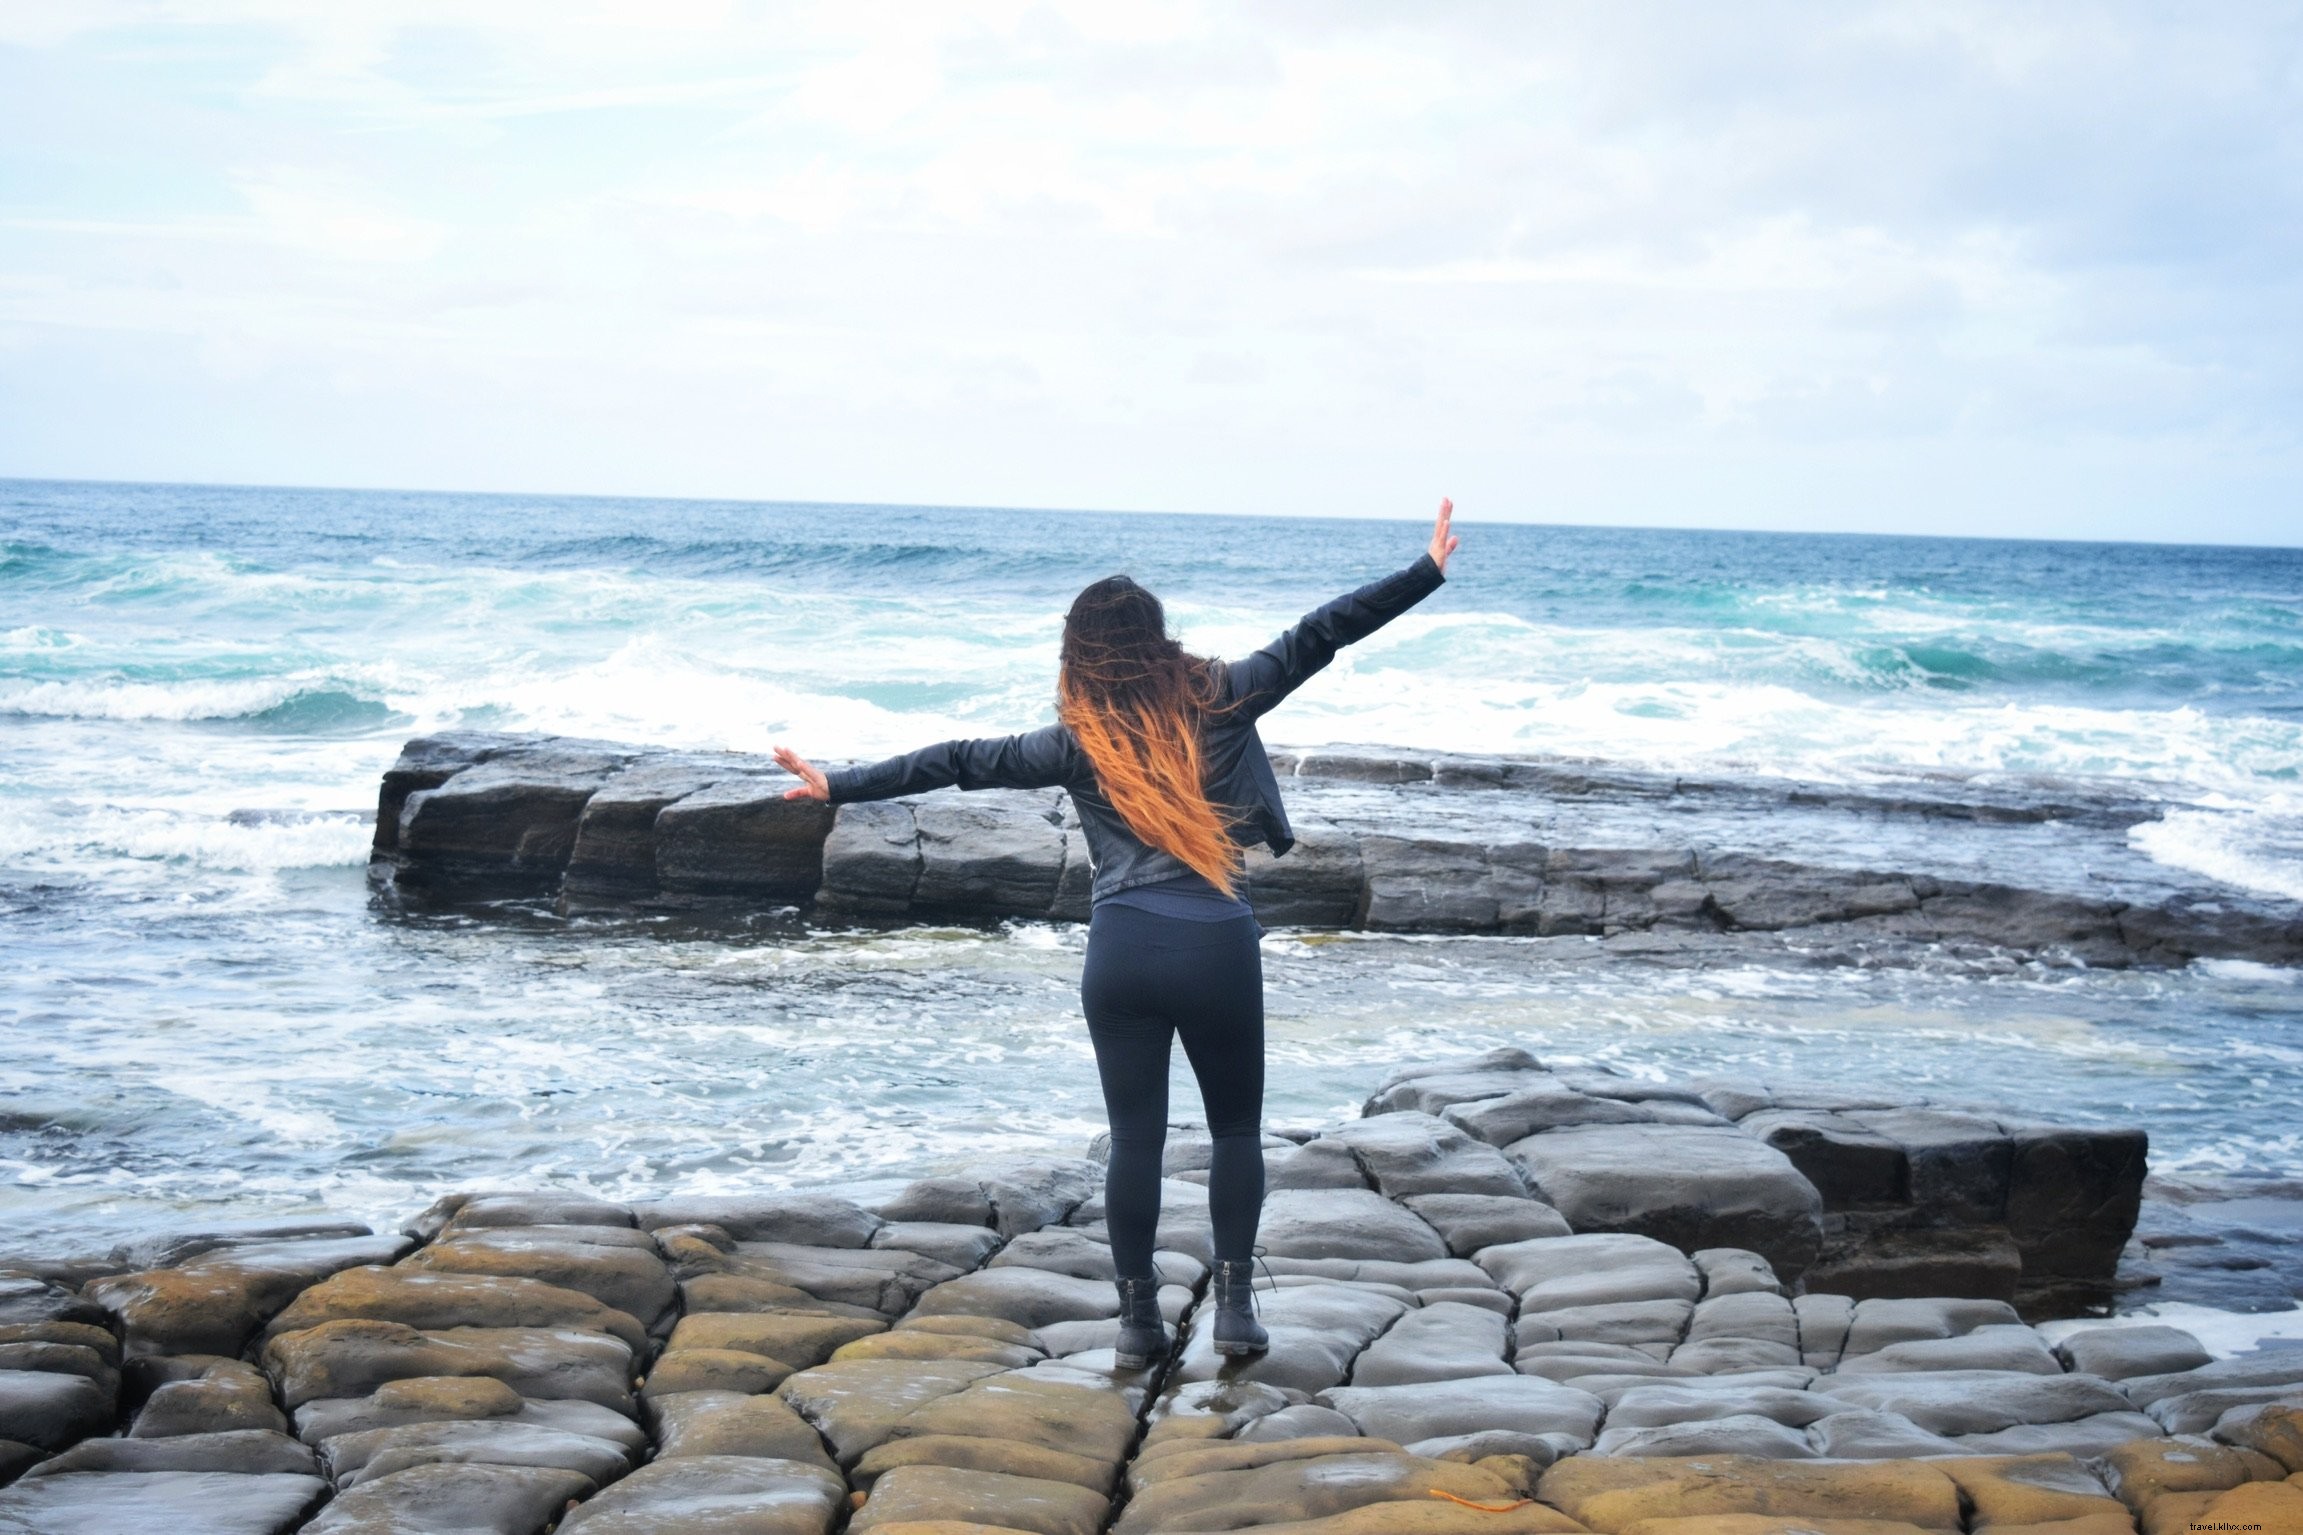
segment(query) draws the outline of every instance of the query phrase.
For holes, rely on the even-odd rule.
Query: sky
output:
[[[0,475],[1422,518],[1443,493],[1477,519],[2303,544],[2303,14],[2290,4],[1709,4],[1126,0],[755,5],[693,0],[0,0]]]

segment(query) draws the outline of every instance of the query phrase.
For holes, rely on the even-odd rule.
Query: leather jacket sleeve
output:
[[[1279,638],[1248,657],[1230,664],[1231,692],[1240,712],[1251,719],[1269,710],[1331,661],[1338,650],[1371,634],[1443,584],[1445,575],[1426,552],[1411,566],[1316,608]]]
[[[947,741],[875,763],[830,771],[826,775],[830,803],[878,800],[955,785],[964,790],[999,788],[1027,789],[1062,786],[1074,778],[1081,758],[1068,732],[1061,724],[1014,736]]]

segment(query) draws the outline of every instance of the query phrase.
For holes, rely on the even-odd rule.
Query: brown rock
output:
[[[1047,1356],[1038,1348],[999,1342],[987,1337],[913,1330],[865,1337],[846,1344],[833,1353],[832,1359],[953,1359],[998,1364],[1013,1368],[1025,1368]]]
[[[559,1529],[566,1535],[778,1535],[827,1535],[846,1500],[846,1488],[837,1476],[818,1465],[782,1459],[735,1456],[702,1456],[654,1461],[570,1513]]]
[[[532,1279],[590,1296],[608,1308],[623,1311],[649,1326],[672,1304],[676,1293],[674,1279],[650,1242],[645,1248],[606,1245],[562,1235],[579,1231],[612,1231],[620,1228],[513,1228],[471,1233],[425,1247],[407,1259],[407,1267],[431,1272]],[[648,1243],[644,1233],[624,1232]]]
[[[1118,1470],[1110,1460],[1049,1447],[985,1437],[935,1434],[888,1440],[865,1454],[856,1464],[850,1478],[855,1487],[868,1490],[879,1476],[902,1465],[936,1465],[995,1472],[1049,1481],[1070,1482],[1101,1495],[1109,1495]]]
[[[823,1300],[795,1286],[739,1274],[701,1273],[680,1283],[684,1311],[690,1314],[768,1311],[884,1319],[882,1312],[870,1307]]]
[[[342,1269],[363,1264],[392,1262],[409,1245],[403,1237],[363,1237],[259,1244],[221,1250],[176,1267],[106,1277],[89,1283],[85,1294],[119,1321],[128,1355],[204,1353],[236,1357],[261,1326],[309,1286]]]
[[[2100,1458],[2112,1494],[2139,1516],[2161,1494],[2222,1491],[2253,1480],[2276,1480],[2286,1475],[2285,1468],[2262,1453],[2248,1449],[2202,1443],[2192,1439],[2153,1438],[2126,1442]]]
[[[2228,1490],[2164,1494],[2152,1501],[2140,1520],[2141,1535],[2193,1535],[2200,1531],[2259,1531],[2264,1533],[2303,1531],[2303,1488],[2288,1482],[2252,1482]]]
[[[134,1422],[131,1437],[147,1439],[248,1430],[287,1431],[287,1419],[274,1400],[270,1382],[257,1369],[237,1361],[220,1360],[210,1365],[196,1378],[165,1383],[153,1391]]]
[[[266,1327],[267,1337],[344,1319],[395,1321],[424,1331],[460,1327],[574,1328],[617,1336],[638,1355],[647,1345],[646,1333],[634,1316],[608,1306],[588,1294],[525,1277],[436,1272],[409,1266],[365,1266],[344,1270],[304,1291]]]
[[[2225,1415],[2215,1426],[2214,1436],[2232,1445],[2259,1451],[2281,1464],[2290,1474],[2303,1472],[2303,1409],[2275,1403],[2236,1410]]]
[[[985,1377],[1003,1373],[998,1366],[959,1361],[860,1360],[831,1363],[797,1373],[778,1387],[778,1394],[823,1435],[841,1464],[853,1464],[861,1455],[892,1435],[903,1421],[922,1406],[963,1389]]]
[[[1794,1515],[1809,1518],[1864,1518],[1898,1520],[1931,1531],[1956,1532],[1961,1529],[1960,1492],[1951,1478],[1922,1461],[1826,1462],[1779,1461],[1732,1455],[1641,1459],[1579,1455],[1562,1460],[1546,1471],[1538,1487],[1541,1499],[1598,1531],[1619,1532],[1641,1519],[1746,1514]]]
[[[616,1338],[568,1329],[456,1328],[427,1334],[398,1323],[346,1320],[275,1337],[264,1348],[265,1369],[279,1382],[282,1398],[291,1408],[319,1398],[362,1397],[387,1382],[418,1377],[457,1375],[487,1376],[504,1382],[522,1396],[546,1399],[575,1398],[629,1412],[632,1352]]]
[[[1421,1459],[1396,1451],[1361,1447],[1349,1453],[1319,1455],[1167,1479],[1144,1488],[1130,1501],[1115,1528],[1116,1535],[1151,1535],[1155,1532],[1220,1530],[1324,1520],[1369,1505],[1424,1504],[1438,1491],[1476,1503],[1511,1504],[1517,1501],[1508,1484],[1494,1474],[1473,1466]]]
[[[762,1355],[734,1349],[680,1349],[665,1352],[652,1366],[642,1388],[643,1396],[651,1399],[699,1391],[757,1393],[772,1391],[795,1373],[791,1366]]]
[[[2033,1456],[1930,1459],[1929,1464],[1953,1479],[1972,1505],[1975,1530],[1986,1531],[2072,1520],[2127,1520],[2127,1511],[2092,1472],[2070,1455],[2050,1454]]]
[[[669,1349],[729,1349],[763,1355],[800,1370],[825,1362],[841,1345],[884,1331],[887,1324],[876,1320],[777,1312],[694,1314],[684,1317],[675,1327],[668,1344]]]
[[[933,1520],[960,1520],[1038,1535],[1097,1535],[1109,1506],[1104,1496],[1072,1483],[949,1466],[914,1464],[894,1467],[876,1479],[868,1500],[850,1522],[849,1529],[860,1534],[888,1524]]]
[[[815,1429],[778,1397],[706,1390],[652,1397],[647,1404],[660,1445],[658,1459],[729,1455],[790,1460],[836,1470]]]
[[[583,1474],[553,1468],[432,1463],[369,1480],[337,1496],[305,1530],[307,1535],[411,1535],[420,1531],[490,1532],[494,1535],[536,1535],[571,1500],[589,1496],[595,1484]]]

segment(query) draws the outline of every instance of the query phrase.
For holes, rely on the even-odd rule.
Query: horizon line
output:
[[[480,490],[431,487],[329,485],[282,482],[114,479],[98,477],[0,474],[0,485],[59,485],[230,491],[235,490],[411,496],[482,497],[505,500],[558,500],[865,510],[999,512],[1108,517],[1196,517],[1244,521],[1275,517],[1300,522],[1424,522],[1425,515],[1397,516],[1376,513],[1242,512],[1146,508],[1027,506],[965,502],[856,501],[614,492]],[[2158,539],[2089,539],[2013,534],[1947,533],[1750,526],[1553,521],[1524,517],[1473,518],[1471,526],[1550,528],[1590,531],[1746,535],[1793,538],[1869,538],[1954,543],[1975,542],[2093,547],[2259,550],[2303,553],[2303,543]]]

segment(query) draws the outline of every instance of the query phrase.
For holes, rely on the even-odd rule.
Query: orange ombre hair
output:
[[[1138,839],[1177,858],[1228,895],[1234,893],[1242,865],[1225,816],[1209,799],[1204,786],[1200,725],[1219,693],[1215,663],[1188,653],[1167,634],[1163,607],[1154,595],[1126,576],[1112,576],[1084,588],[1065,617],[1058,685],[1058,715],[1088,757],[1101,791]]]

